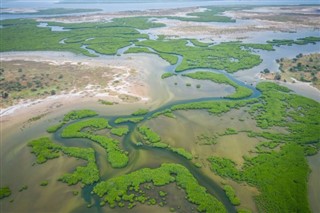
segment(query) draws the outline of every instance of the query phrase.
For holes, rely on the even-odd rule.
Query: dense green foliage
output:
[[[145,47],[131,47],[123,53],[126,53],[124,54],[135,53],[156,53],[152,51]]]
[[[182,75],[185,76],[195,79],[202,80],[209,80],[218,83],[222,83],[227,84],[234,87],[236,90],[237,91],[233,94],[226,97],[231,98],[244,98],[249,96],[253,93],[250,89],[239,85],[227,77],[225,75],[216,73],[208,72],[197,72],[193,73],[190,73]]]
[[[170,147],[169,149],[174,152],[184,157],[189,160],[192,160],[193,157],[191,153],[187,152],[184,148],[172,148]]]
[[[309,44],[309,43],[316,44],[316,42],[320,42],[320,37],[316,37],[310,36],[311,37],[299,38],[295,40],[285,40],[287,39],[279,40],[275,39],[270,41],[267,41],[267,43],[277,46],[286,45],[290,46],[294,44],[298,45],[302,45]]]
[[[161,75],[161,79],[163,79],[171,77],[177,75],[173,73],[165,73]]]
[[[144,117],[128,117],[126,118],[117,118],[114,122],[117,124],[129,122],[134,123],[138,123],[144,119]]]
[[[64,126],[62,125],[64,125],[68,122],[61,122],[57,124],[49,127],[47,129],[48,134],[49,133],[53,133],[57,131],[58,130]]]
[[[44,182],[43,180],[40,184],[40,186],[47,186],[48,185],[48,181],[46,179]]]
[[[128,156],[124,151],[119,148],[119,141],[104,136],[92,134],[91,130],[97,130],[107,128],[112,128],[108,123],[107,119],[101,118],[91,118],[93,119],[84,120],[71,124],[62,130],[61,136],[65,138],[86,138],[99,144],[105,149],[108,154],[107,158],[109,162],[113,168],[121,168],[127,165],[128,161]],[[84,129],[88,129],[89,127],[91,131],[81,131]]]
[[[99,171],[95,159],[95,154],[93,149],[91,148],[67,147],[59,145],[54,143],[48,138],[39,138],[28,143],[28,146],[32,147],[32,153],[34,153],[37,159],[37,163],[41,164],[46,162],[47,160],[59,157],[61,154],[61,152],[68,156],[73,157],[84,160],[88,162],[86,166],[78,166],[73,173],[67,173],[58,179],[68,184],[69,185],[73,185],[81,182],[86,185],[91,184],[99,180]]]
[[[90,132],[80,132],[84,129],[87,128],[91,128],[97,130],[107,128],[111,128],[111,127],[106,119],[102,118],[90,118],[92,119],[82,120],[71,124],[64,128],[61,134],[61,136],[65,138],[80,137],[85,137],[88,135],[90,135]]]
[[[216,157],[212,157],[208,159],[211,163],[213,171],[223,177],[228,177],[238,181],[244,181],[250,184],[257,186],[262,193],[256,197],[256,201],[261,212],[310,212],[307,199],[307,180],[309,171],[307,163],[304,157],[303,149],[298,145],[294,144],[287,144],[278,152],[273,151],[269,153],[259,154],[258,156],[251,158],[247,158],[244,165],[241,170],[235,169],[235,163],[228,159]]]
[[[16,51],[39,50],[68,51],[89,56],[95,56],[95,54],[91,54],[83,46],[102,54],[116,54],[118,49],[129,45],[133,42],[137,42],[139,39],[148,38],[148,36],[140,33],[135,29],[148,29],[154,27],[160,27],[165,25],[149,21],[147,17],[131,17],[129,18],[116,18],[111,22],[89,23],[75,23],[71,24],[61,23],[47,23],[51,26],[60,26],[67,30],[61,31],[53,31],[48,27],[37,27],[37,22],[25,20],[26,21],[15,21],[7,20],[2,22],[3,27],[0,31],[3,36],[0,37],[0,51]]]
[[[134,116],[139,116],[147,114],[149,111],[148,109],[139,109],[133,113],[131,114]]]
[[[64,116],[63,121],[67,122],[71,120],[75,120],[84,118],[91,117],[96,115],[98,114],[94,111],[86,109],[82,110],[74,110],[68,113]]]
[[[1,187],[0,190],[0,199],[2,199],[11,195],[11,191],[9,187]]]
[[[177,72],[195,68],[211,68],[216,69],[225,70],[229,72],[235,72],[242,69],[248,69],[253,67],[261,63],[262,61],[258,55],[253,54],[251,49],[265,49],[272,50],[272,44],[244,44],[237,42],[221,43],[217,45],[205,47],[201,46],[187,46],[187,39],[177,39],[175,40],[146,40],[134,43],[138,46],[142,46],[149,47],[155,50],[160,56],[164,58],[164,54],[175,54],[183,56],[182,62],[176,69]]]
[[[209,101],[190,103],[182,104],[178,104],[171,107],[171,110],[181,110],[200,109],[207,109],[210,113],[218,115],[225,113],[231,110],[232,109],[237,109],[246,105],[254,103],[258,101],[257,99],[249,99],[251,100],[247,100],[227,101],[218,101],[220,102],[214,101]]]
[[[127,193],[130,187],[137,192],[140,190],[140,184],[152,182],[156,186],[162,186],[174,182],[183,189],[184,189],[187,195],[187,199],[194,204],[198,205],[198,211],[203,212],[226,212],[223,205],[215,198],[211,195],[207,193],[205,188],[199,185],[197,181],[186,168],[178,164],[162,164],[161,167],[154,169],[146,168],[138,170],[129,174],[109,179],[109,180],[99,183],[94,187],[93,192],[97,194],[98,196],[103,197],[104,202],[107,202],[111,207],[115,207],[117,202],[123,201],[128,194]],[[136,195],[132,194],[130,195],[134,197]]]
[[[223,189],[226,193],[226,194],[230,201],[233,205],[240,205],[240,199],[236,196],[235,191],[232,187],[233,186],[228,185],[224,185]]]
[[[279,126],[286,127],[291,134],[274,134],[265,132],[259,135],[272,140],[279,141],[279,140],[298,143],[300,144],[311,145],[320,143],[319,131],[320,125],[320,104],[313,100],[291,93],[287,88],[279,86],[275,84],[265,82],[257,85],[257,89],[262,91],[261,103],[254,104],[251,108],[251,113],[257,121],[257,125],[263,128],[267,128],[275,126]]]
[[[117,128],[112,128],[110,132],[115,135],[120,136],[126,135],[129,131],[130,130],[126,127],[119,127]]]
[[[144,137],[144,139],[151,143],[155,143],[160,142],[161,139],[159,135],[153,131],[148,127],[144,125],[143,125],[139,127],[138,130]]]

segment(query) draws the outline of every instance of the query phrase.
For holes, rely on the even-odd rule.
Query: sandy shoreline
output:
[[[0,115],[1,131],[4,132],[8,129],[25,122],[32,118],[37,116],[54,112],[63,108],[67,108],[83,106],[95,104],[99,105],[99,99],[110,102],[121,103],[119,104],[134,103],[146,103],[151,100],[148,91],[148,85],[142,81],[143,77],[147,75],[146,70],[140,69],[141,64],[137,63],[134,63],[134,60],[126,60],[98,58],[90,58],[69,53],[63,52],[47,52],[42,51],[38,52],[7,52],[1,53],[1,62],[6,61],[13,61],[20,60],[25,61],[42,62],[57,66],[69,64],[92,67],[104,67],[111,68],[114,72],[112,80],[108,81],[106,87],[101,87],[97,85],[88,84],[83,90],[74,90],[61,92],[61,94],[54,95],[43,98],[35,99],[21,100],[12,106],[6,107],[1,106],[0,111]],[[115,81],[119,81],[121,79],[121,83],[114,84]],[[139,71],[132,71],[133,68],[137,69]]]

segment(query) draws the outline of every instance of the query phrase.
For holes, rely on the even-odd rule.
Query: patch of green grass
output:
[[[47,160],[59,157],[63,153],[69,157],[73,157],[84,160],[88,162],[86,166],[78,166],[73,173],[67,173],[60,177],[59,180],[68,184],[69,185],[73,185],[81,182],[86,185],[89,185],[99,180],[99,171],[95,159],[95,154],[93,149],[91,148],[66,147],[54,143],[48,138],[40,138],[27,143],[32,148],[32,152],[37,158],[36,162],[40,164],[45,163]],[[42,185],[48,182],[42,182]]]
[[[156,53],[152,51],[145,47],[131,47],[123,53],[126,53],[124,54],[135,53],[149,53],[153,54]]]
[[[189,160],[192,160],[193,158],[192,154],[184,149],[185,148],[170,148],[168,149],[184,157]]]
[[[104,105],[112,105],[115,103],[113,102],[107,101],[100,99],[99,98],[98,102]]]
[[[6,197],[9,197],[11,195],[11,191],[9,187],[1,187],[0,190],[0,199],[2,199]]]
[[[224,185],[223,189],[226,193],[227,196],[232,204],[238,206],[236,205],[240,205],[240,199],[236,196],[235,191],[232,187],[233,186],[228,185]]]
[[[177,75],[173,73],[165,73],[161,75],[161,79],[163,79],[171,77]]]
[[[138,130],[144,137],[144,139],[151,143],[155,143],[160,142],[161,139],[159,135],[153,131],[148,127],[144,125],[143,125],[139,127],[138,126]]]
[[[107,158],[108,162],[110,163],[113,168],[121,168],[126,166],[128,162],[128,156],[124,151],[119,148],[119,141],[100,135],[96,135],[91,132],[93,130],[98,130],[106,128],[112,128],[108,123],[107,119],[101,118],[91,118],[93,119],[84,120],[71,124],[62,130],[61,136],[65,138],[86,138],[99,144],[104,148],[105,148],[107,153],[108,153]],[[88,129],[89,127],[89,131],[83,131],[81,130]]]
[[[211,163],[214,172],[223,177],[227,177],[237,181],[244,181],[257,187],[261,193],[261,194],[255,197],[256,202],[260,212],[310,212],[307,196],[307,183],[309,171],[308,165],[306,161],[302,147],[296,144],[291,143],[283,146],[279,152],[273,151],[269,153],[259,154],[258,156],[250,158],[245,158],[244,166],[239,170],[235,168],[235,163],[230,160],[216,157],[212,157],[208,159]]]
[[[43,180],[40,184],[40,186],[47,186],[48,185],[48,181],[46,179],[44,182]]]
[[[258,100],[256,99],[251,99],[249,100],[244,100],[224,101],[210,101],[198,102],[182,104],[178,104],[171,107],[171,111],[182,110],[202,109],[206,109],[209,112],[216,115],[220,115],[229,111],[232,109],[238,109],[241,107],[252,104],[258,102]]]
[[[4,28],[0,28],[0,32],[3,36],[0,37],[0,51],[36,51],[40,50],[61,51],[70,51],[79,54],[83,54],[89,56],[97,56],[81,47],[84,45],[100,54],[116,54],[117,50],[143,38],[148,38],[148,36],[140,33],[135,29],[146,29],[164,26],[164,24],[152,22],[146,17],[132,17],[128,18],[115,18],[110,22],[88,23],[74,23],[70,24],[53,22],[48,22],[49,26],[59,26],[69,30],[67,31],[53,31],[49,28],[43,28],[37,27],[37,22],[25,20],[26,21],[4,21],[3,24]],[[62,39],[65,43],[61,43]]]
[[[231,98],[237,99],[241,98],[248,97],[251,95],[252,95],[253,91],[245,87],[239,85],[224,75],[210,72],[197,72],[193,73],[190,73],[182,75],[185,76],[189,77],[193,79],[204,80],[209,80],[218,83],[222,83],[227,84],[234,87],[236,90],[237,91],[233,94],[226,97]]]
[[[67,122],[61,122],[57,124],[49,127],[47,129],[48,134],[49,133],[53,133],[57,131],[63,127]]]
[[[102,205],[106,202],[113,208],[116,206],[116,202],[122,200],[123,196],[127,195],[128,191],[131,186],[134,191],[138,192],[141,184],[148,183],[152,183],[156,186],[161,186],[166,185],[170,183],[176,182],[177,185],[183,189],[184,189],[187,195],[186,198],[191,202],[198,206],[197,210],[201,212],[226,212],[225,208],[218,200],[208,193],[207,193],[205,188],[199,185],[197,181],[188,170],[184,167],[178,164],[168,164],[164,163],[158,168],[154,169],[146,168],[138,170],[134,172],[107,180],[99,183],[94,187],[93,192],[103,199]]]
[[[118,128],[112,128],[110,132],[115,135],[119,136],[120,137],[127,134],[129,131],[127,127],[120,127]]]
[[[310,43],[315,44],[317,43],[315,42],[320,42],[320,37],[316,37],[310,36],[311,37],[299,38],[295,40],[281,39],[283,40],[272,39],[274,40],[271,40],[266,42],[275,46],[279,46],[283,45],[292,46],[293,44],[300,45],[305,45]]]
[[[176,39],[174,40],[146,40],[134,43],[138,46],[150,47],[157,52],[160,56],[164,58],[164,54],[174,54],[183,56],[183,59],[181,63],[176,69],[175,71],[178,72],[190,69],[199,68],[210,68],[214,69],[225,70],[230,73],[235,72],[242,69],[248,69],[253,67],[261,63],[262,61],[260,57],[252,52],[252,49],[262,49],[273,50],[273,46],[270,44],[247,44],[236,42],[221,43],[216,45],[206,47],[200,46],[187,46],[187,39]]]
[[[74,110],[68,113],[64,116],[63,121],[67,122],[71,120],[75,120],[84,118],[96,116],[97,114],[96,112],[88,109],[83,109],[85,110]]]
[[[116,124],[127,123],[125,122],[137,123],[141,122],[144,118],[145,117],[130,117],[126,118],[117,118],[115,121]]]
[[[149,111],[148,109],[140,109],[131,114],[134,116],[139,116],[147,114]]]

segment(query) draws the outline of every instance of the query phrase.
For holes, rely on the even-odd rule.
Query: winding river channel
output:
[[[91,54],[96,55],[103,60],[132,57],[134,59],[142,56],[154,60],[161,61],[155,67],[161,70],[149,70],[148,81],[150,85],[153,99],[159,99],[155,106],[153,105],[111,106],[110,109],[102,109],[101,106],[97,107],[101,117],[107,118],[112,126],[117,126],[114,122],[116,118],[129,117],[127,112],[140,107],[148,107],[151,109],[144,117],[143,123],[149,121],[154,113],[169,109],[174,105],[188,103],[204,101],[211,101],[230,100],[224,97],[234,92],[234,88],[226,85],[221,85],[208,81],[201,81],[202,88],[198,91],[195,87],[189,88],[185,86],[185,82],[190,82],[194,86],[200,81],[184,77],[180,74],[163,80],[159,77],[165,72],[173,73],[176,68],[182,62],[183,57],[179,55],[177,64],[173,65],[164,62],[155,55],[141,54],[124,54],[124,52],[134,45],[133,44],[117,50],[117,56],[108,56],[102,55],[82,45],[82,48],[88,50]],[[129,162],[126,168],[120,169],[113,169],[106,161],[106,154],[104,150],[96,144],[88,140],[82,139],[64,139],[60,136],[61,130],[54,133],[52,137],[56,142],[69,146],[92,147],[97,151],[96,159],[102,180],[131,172],[146,167],[155,168],[166,162],[178,163],[186,167],[198,181],[202,185],[224,205],[229,213],[237,212],[235,208],[228,199],[220,184],[207,175],[198,168],[190,161],[176,154],[169,150],[152,147],[144,145],[137,145],[132,142],[133,135],[136,129],[139,124],[125,123],[129,128],[129,132],[125,137],[121,138],[121,145],[123,149],[129,153]],[[1,156],[1,160],[5,165],[5,171],[10,171],[4,177],[4,183],[15,182],[27,182],[31,188],[31,184],[39,185],[40,180],[48,174],[72,170],[75,164],[80,164],[76,161],[71,161],[64,165],[64,160],[60,161],[56,164],[48,162],[42,167],[38,165],[28,165],[24,167],[23,162],[31,162],[34,160],[29,147],[25,146],[27,141],[41,136],[49,136],[45,131],[46,127],[60,119],[66,110],[50,115],[44,120],[20,128],[18,133],[10,133],[11,137],[3,138],[7,141],[0,144],[5,144],[5,151],[8,151],[5,156]],[[208,71],[223,74],[241,86],[248,88],[253,91],[251,96],[243,99],[251,99],[260,97],[261,93],[255,88],[255,84],[260,81],[256,76],[259,72],[265,68],[269,68],[273,71],[279,71],[275,59],[295,56],[300,53],[304,54],[318,52],[318,46],[310,44],[303,46],[294,45],[290,47],[277,47],[275,52],[260,51],[256,52],[262,57],[263,61],[260,65],[251,69],[240,71],[234,74],[230,74],[222,70],[204,69],[195,69],[183,71],[183,74],[199,71]],[[63,210],[70,212],[89,212],[85,204],[94,202],[94,207],[90,209],[90,212],[105,212],[107,207],[100,207],[100,200],[96,195],[92,195],[91,192],[94,185],[85,187],[81,189],[81,198],[72,198],[66,193],[76,188],[72,185],[69,190],[64,184],[55,183],[49,186],[52,193],[47,196],[51,199],[56,198],[56,201],[48,204],[48,208],[57,205],[58,201],[66,199],[72,199],[70,207]],[[307,96],[319,101],[320,97],[318,91],[307,90]],[[35,191],[30,197],[35,198],[40,194],[39,189],[35,189]],[[20,210],[24,208],[30,200],[26,199],[25,203],[21,205]],[[55,178],[60,174],[51,174],[50,178]],[[8,168],[18,168],[22,170],[13,171]],[[29,174],[25,177],[18,177],[22,174]],[[54,197],[61,192],[61,198]],[[16,189],[22,186],[16,185],[12,187]],[[120,209],[116,209],[112,212],[123,211]],[[181,119],[182,115],[177,115],[177,119]],[[48,27],[45,22],[41,27]],[[40,170],[38,175],[31,175]],[[91,106],[86,105],[85,108],[91,108]],[[148,159],[148,161],[141,161],[141,159]],[[92,108],[95,109],[95,104],[92,104]],[[178,82],[178,87],[173,84]],[[18,194],[17,199],[22,195]],[[77,106],[80,108],[84,108],[83,106]],[[11,181],[9,177],[14,177]],[[39,204],[39,208],[44,207]],[[295,89],[294,85],[290,88]],[[9,141],[13,141],[10,145]]]

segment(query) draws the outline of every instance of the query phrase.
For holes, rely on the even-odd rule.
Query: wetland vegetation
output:
[[[63,116],[57,123],[45,128],[52,135],[31,140],[26,144],[34,157],[33,171],[42,170],[38,164],[44,165],[62,158],[78,160],[55,180],[50,176],[42,175],[37,184],[48,189],[54,187],[61,189],[54,181],[58,180],[69,185],[80,185],[81,188],[72,188],[70,192],[74,197],[81,196],[87,204],[85,208],[101,210],[106,204],[111,208],[135,208],[143,204],[150,205],[167,206],[170,211],[176,211],[176,206],[171,206],[169,201],[177,199],[170,190],[177,188],[183,191],[184,196],[178,198],[196,207],[197,212],[302,212],[311,212],[307,192],[308,176],[310,172],[306,157],[317,154],[320,149],[319,129],[320,125],[320,103],[296,94],[286,87],[271,82],[261,82],[253,87],[237,81],[232,73],[252,68],[262,63],[261,51],[275,51],[282,46],[301,45],[319,42],[319,37],[308,37],[296,39],[275,39],[262,43],[229,42],[205,43],[196,39],[172,38],[161,36],[154,40],[142,31],[165,27],[160,18],[172,19],[184,22],[228,22],[232,23],[237,21],[222,13],[232,9],[221,7],[208,7],[205,11],[189,13],[182,17],[174,16],[155,16],[115,18],[105,22],[68,23],[48,22],[48,27],[39,27],[37,21],[28,19],[3,20],[1,24],[0,51],[28,51],[35,50],[68,51],[90,57],[100,57],[100,55],[117,55],[121,57],[122,52],[155,54],[169,63],[168,69],[158,75],[166,83],[179,77],[202,82],[183,83],[184,90],[200,90],[205,87],[206,82],[229,85],[235,89],[235,93],[221,97],[204,98],[185,100],[176,100],[162,104],[157,108],[147,105],[136,107],[128,113],[120,116],[112,102],[99,99],[99,103],[111,106],[99,113],[89,109],[71,111]],[[6,100],[48,95],[53,95],[72,86],[54,85],[63,80],[78,81],[63,71],[67,68],[73,70],[80,69],[82,65],[66,67],[62,65],[57,75],[53,76],[48,66],[40,75],[27,69],[3,63],[0,72],[2,100]],[[293,59],[278,59],[281,71],[295,73],[307,81],[318,82],[319,54],[299,55]],[[245,141],[238,141],[241,134],[246,140],[255,139],[254,145],[240,156],[241,160],[235,160],[229,156],[215,152],[220,146],[236,140],[246,146]],[[12,192],[9,187],[1,185],[0,199],[10,196]],[[193,121],[198,119],[199,113],[206,113],[203,126]],[[165,124],[178,126],[167,132],[160,131]],[[187,140],[177,141],[175,129],[181,135],[186,134]],[[103,68],[95,70],[92,74],[110,72]],[[60,26],[62,31],[55,31],[49,26]],[[25,182],[20,191],[28,189],[29,182]],[[249,195],[241,197],[243,191],[248,190]],[[85,79],[87,75],[79,75],[76,79]],[[190,129],[190,133],[184,132],[184,125]],[[42,115],[33,121],[41,122]],[[248,196],[254,204],[248,205]],[[95,78],[104,81],[100,74]],[[189,117],[184,116],[184,111],[188,111]],[[230,116],[232,112],[240,118]],[[252,194],[248,187],[257,192]],[[53,11],[58,14],[66,11]],[[34,134],[39,138],[39,131]],[[179,89],[175,81],[175,89]],[[27,192],[33,191],[31,186]],[[227,125],[224,119],[228,119]]]

